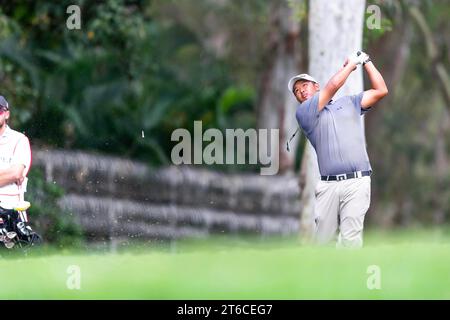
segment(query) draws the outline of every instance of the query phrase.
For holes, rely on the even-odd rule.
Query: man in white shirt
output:
[[[8,125],[8,120],[10,116],[10,108],[8,103],[4,97],[0,95],[0,206],[7,205],[16,203],[23,199],[23,195],[26,190],[27,174],[31,165],[31,150],[28,138],[23,134],[12,129]]]
[[[8,126],[8,122],[10,115],[10,106],[4,97],[0,95],[0,241],[9,249],[18,243],[22,246],[27,245],[33,245],[39,243],[41,238],[27,223],[28,221],[24,199],[24,194],[26,191],[27,175],[31,165],[31,150],[28,138],[23,134],[12,129]]]

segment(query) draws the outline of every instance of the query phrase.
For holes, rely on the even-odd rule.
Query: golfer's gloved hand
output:
[[[363,65],[369,61],[370,61],[370,59],[369,55],[364,52],[360,51],[360,55],[358,56],[360,63],[361,64]]]
[[[362,63],[361,60],[360,56],[358,56],[356,52],[352,54],[348,57],[348,62],[353,64],[358,65]]]

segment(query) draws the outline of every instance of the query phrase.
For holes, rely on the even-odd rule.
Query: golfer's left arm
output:
[[[366,63],[364,67],[368,75],[372,88],[364,92],[363,97],[361,103],[362,108],[368,108],[372,106],[388,94],[388,90],[385,82],[382,76],[371,61]]]

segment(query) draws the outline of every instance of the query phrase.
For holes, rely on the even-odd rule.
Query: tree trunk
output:
[[[292,98],[292,94],[287,90],[287,83],[289,76],[293,75],[298,68],[300,55],[298,36],[300,32],[300,23],[292,15],[292,10],[288,5],[288,1],[273,1],[270,18],[271,30],[269,38],[271,48],[268,53],[267,66],[261,78],[259,99],[258,104],[258,128],[280,129],[279,142],[279,147],[280,172],[285,172],[292,169],[294,164],[296,149],[296,144],[292,144],[291,152],[287,152],[286,147],[286,142],[295,131],[297,127],[295,116],[295,111],[296,101]]]
[[[318,80],[322,88],[326,85],[327,81],[341,68],[347,56],[352,53],[362,49],[363,24],[365,7],[365,0],[336,0],[332,1],[322,0],[310,0],[309,15],[309,73]],[[304,186],[301,202],[303,206],[300,225],[302,237],[307,239],[312,235],[314,223],[313,215],[315,200],[314,190],[320,176],[315,152],[309,141],[305,148],[304,158],[302,162],[302,170],[304,181]],[[334,99],[344,95],[357,94],[363,90],[363,79],[362,70],[359,66],[350,76],[343,87],[336,94]]]

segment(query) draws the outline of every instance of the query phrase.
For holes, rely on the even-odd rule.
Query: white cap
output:
[[[318,83],[313,77],[307,74],[300,74],[293,77],[289,80],[288,87],[291,92],[293,92],[293,88],[295,83],[299,80],[312,81],[310,82]]]

